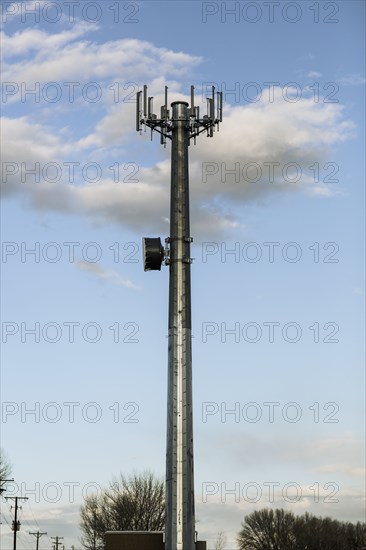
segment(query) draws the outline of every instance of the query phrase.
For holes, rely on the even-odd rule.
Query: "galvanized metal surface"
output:
[[[194,472],[193,461],[192,378],[191,327],[190,234],[189,205],[188,143],[196,143],[196,137],[205,132],[211,138],[215,129],[222,120],[222,92],[216,92],[213,85],[211,97],[207,99],[208,113],[200,119],[200,108],[194,104],[194,87],[191,85],[191,105],[188,110],[188,103],[181,101],[172,102],[170,111],[168,107],[168,89],[165,85],[165,104],[160,109],[160,119],[153,112],[153,98],[148,96],[146,84],[136,97],[136,130],[141,132],[143,124],[151,129],[151,137],[154,131],[160,134],[161,143],[166,146],[167,139],[172,140],[171,161],[171,193],[170,236],[166,241],[166,248],[158,257],[151,251],[144,251],[144,268],[150,270],[160,269],[160,261],[165,254],[165,263],[170,268],[169,297],[168,392],[166,478],[166,503],[165,550],[195,550]],[[214,104],[217,95],[217,112]],[[144,239],[145,244],[149,245],[149,239]]]
[[[166,550],[194,550],[195,546],[194,474],[193,461],[192,373],[191,332],[191,295],[189,193],[188,152],[189,120],[187,102],[173,102],[172,108],[171,193],[170,236],[169,325],[168,356],[168,404],[167,427],[166,484],[166,521],[165,544]]]

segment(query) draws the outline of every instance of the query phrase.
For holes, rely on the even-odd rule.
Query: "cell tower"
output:
[[[171,158],[170,236],[166,238],[164,248],[160,238],[143,238],[144,271],[160,270],[163,263],[169,266],[170,275],[169,282],[168,367],[166,480],[165,550],[195,550],[194,460],[193,446],[192,383],[191,323],[191,264],[190,245],[193,240],[190,233],[189,189],[189,171],[188,146],[193,138],[194,144],[198,135],[204,132],[211,138],[222,119],[222,92],[216,92],[213,85],[211,97],[207,97],[207,113],[200,119],[200,109],[194,102],[194,86],[191,86],[191,105],[184,101],[171,102],[171,110],[168,109],[168,89],[165,85],[165,103],[160,109],[160,118],[153,111],[153,97],[148,97],[146,84],[141,91],[137,92],[136,113],[136,130],[141,132],[143,124],[151,129],[151,137],[154,130],[160,134],[161,143],[166,147],[167,138],[172,141]]]

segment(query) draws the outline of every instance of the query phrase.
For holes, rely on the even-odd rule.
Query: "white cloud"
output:
[[[310,78],[318,78],[322,77],[322,74],[319,72],[315,71],[311,71],[306,75]]]
[[[313,479],[314,471],[324,474],[334,471],[338,474],[335,481],[342,485],[343,491],[346,483],[353,483],[356,474],[361,476],[362,472],[359,466],[363,460],[363,448],[362,441],[353,434],[345,433],[340,433],[333,437],[315,437],[306,436],[300,433],[290,438],[278,435],[274,438],[255,436],[247,431],[241,432],[241,437],[236,437],[235,429],[227,430],[228,426],[216,427],[215,438],[205,435],[205,456],[215,455],[215,460],[210,462],[210,479],[216,481],[225,481],[233,483],[233,479],[242,483],[246,480],[250,481],[252,475],[256,479],[275,479],[281,482],[296,471],[297,482],[301,484],[308,479]],[[226,478],[222,479],[220,465],[222,460],[226,460],[227,468]],[[327,475],[318,476],[319,483],[324,483],[330,479]],[[222,444],[219,449],[214,450],[218,437]],[[348,465],[348,469],[341,466]],[[250,453],[245,451],[250,448]]]
[[[21,520],[24,530],[18,533],[20,547],[24,546],[29,547],[31,539],[26,532],[41,530],[49,534],[40,539],[39,546],[40,550],[51,547],[54,541],[50,538],[53,534],[62,532],[62,536],[64,537],[65,547],[69,547],[72,543],[78,548],[80,548],[79,538],[81,533],[79,527],[79,504],[50,504],[47,506],[34,504],[32,500],[32,507],[27,500],[23,505]],[[10,529],[3,529],[1,541],[5,548],[12,548],[12,535]],[[1,515],[4,523],[12,521],[13,511],[5,512]],[[38,529],[41,523],[42,529]]]
[[[123,278],[120,274],[114,271],[103,268],[100,264],[88,262],[83,260],[75,262],[76,267],[81,270],[91,274],[97,278],[104,281],[110,281],[115,284],[128,288],[137,290],[141,288],[128,279]]]
[[[41,124],[32,122],[28,117],[25,116],[16,118],[1,117],[1,132],[6,141],[2,150],[2,156],[3,160],[26,161],[36,161],[45,162],[54,161],[60,158],[68,155],[75,151],[75,143],[67,143],[60,134],[52,128]]]
[[[362,296],[364,294],[364,290],[363,289],[359,287],[355,287],[353,290],[353,292],[354,294]]]
[[[349,464],[342,464],[336,463],[338,464],[328,464],[324,465],[314,468],[314,471],[318,472],[331,473],[336,473],[354,477],[365,477],[366,471],[366,467],[356,467]]]
[[[266,198],[282,192],[303,191],[310,194],[326,197],[339,192],[337,187],[320,183],[315,184],[309,167],[318,162],[323,166],[331,146],[350,138],[354,124],[344,119],[341,105],[316,104],[307,99],[295,104],[278,99],[272,104],[262,103],[248,106],[226,107],[226,115],[220,131],[211,140],[202,135],[196,147],[190,147],[190,173],[193,223],[195,234],[205,236],[239,226],[240,220],[234,212],[238,205],[266,200]],[[77,180],[73,186],[65,181],[54,184],[49,182],[32,183],[32,176],[23,184],[19,183],[19,172],[4,185],[5,193],[20,191],[33,207],[39,210],[78,214],[103,223],[117,222],[139,233],[141,229],[166,230],[169,205],[170,158],[151,166],[138,168],[137,182],[115,183],[106,169],[100,182],[93,185]],[[10,162],[28,162],[31,166],[35,162],[64,162],[88,160],[83,151],[90,147],[89,155],[105,153],[122,138],[120,129],[123,121],[126,141],[129,136],[143,147],[150,147],[134,132],[134,108],[127,104],[112,108],[111,112],[97,124],[95,132],[87,137],[74,141],[24,117],[17,119],[4,118],[3,127],[9,138],[3,149],[4,160]],[[291,169],[284,178],[284,169],[290,163],[295,163],[299,180],[291,183]],[[270,182],[268,163],[276,163],[274,182]],[[247,167],[258,166],[262,176],[255,182],[256,169]],[[228,172],[235,167],[239,181]]]
[[[352,86],[363,85],[366,83],[366,79],[364,75],[358,74],[353,74],[346,76],[339,79],[339,83],[342,85],[347,86]]]
[[[105,42],[101,44],[90,40],[75,40],[97,29],[97,25],[80,22],[75,24],[72,30],[66,30],[51,34],[33,29],[18,32],[11,36],[2,32],[2,43],[4,59],[2,73],[3,81],[26,82],[31,87],[31,83],[38,82],[43,83],[53,81],[62,82],[70,79],[79,82],[101,79],[106,79],[114,76],[118,79],[123,73],[125,83],[143,77],[152,80],[154,74],[177,76],[181,77],[202,61],[201,57],[177,52],[161,47],[157,47],[150,42],[129,38]],[[11,63],[7,61],[15,55],[33,53],[33,55]]]
[[[98,29],[97,25],[84,22],[80,22],[75,24],[71,30],[64,30],[58,33],[50,34],[44,31],[37,29],[29,28],[23,31],[19,31],[10,36],[3,32],[0,33],[3,59],[16,57],[22,55],[35,54],[39,60],[56,54],[63,47],[67,44],[83,36],[89,32]],[[15,66],[15,74],[18,63],[14,61],[12,66]]]
[[[190,147],[190,171],[193,233],[201,238],[222,234],[240,225],[239,209],[251,202],[265,203],[268,198],[283,192],[302,191],[311,195],[327,197],[339,192],[335,186],[315,182],[310,167],[317,163],[322,166],[335,145],[351,138],[354,124],[345,118],[342,105],[317,103],[310,98],[302,98],[295,103],[284,100],[281,90],[275,88],[272,104],[264,97],[257,103],[246,105],[224,105],[224,122],[212,140],[200,135],[197,146]],[[127,82],[143,79],[149,83],[149,92],[155,96],[155,111],[163,101],[164,83],[170,86],[170,99],[190,99],[182,93],[182,86],[177,79],[202,61],[201,57],[157,47],[148,42],[135,39],[124,39],[100,43],[80,39],[95,27],[79,23],[72,29],[49,35],[43,31],[27,30],[5,38],[5,51],[33,52],[33,56],[5,66],[5,77],[26,82],[52,80],[64,82],[70,79],[107,79],[119,81],[121,72]],[[64,175],[58,183],[42,180],[35,185],[30,175],[24,183],[20,181],[20,171],[9,177],[3,187],[5,195],[17,192],[35,209],[83,216],[97,223],[118,223],[134,231],[168,231],[170,165],[168,144],[165,160],[151,166],[139,167],[137,182],[114,183],[107,167],[98,183],[86,183],[79,177],[71,184]],[[4,147],[3,158],[4,162],[41,164],[77,161],[82,164],[92,159],[110,159],[112,148],[124,146],[128,152],[131,147],[151,147],[146,141],[148,133],[141,138],[135,131],[134,103],[122,102],[115,104],[111,101],[95,107],[99,117],[91,131],[80,137],[83,127],[79,125],[74,131],[79,134],[76,140],[68,128],[61,129],[34,121],[31,117],[3,118]],[[291,171],[284,178],[283,171],[290,162],[299,168],[300,179],[296,182]],[[276,163],[274,180],[270,181],[269,163]],[[238,181],[226,172],[237,168]],[[260,177],[254,181],[257,168]],[[69,106],[76,112],[76,104]]]

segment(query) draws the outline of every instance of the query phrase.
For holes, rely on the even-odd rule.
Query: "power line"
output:
[[[26,548],[30,550],[34,550],[30,540],[28,539],[30,538],[25,536],[26,533],[24,532],[20,532],[18,535],[17,541],[19,541],[19,546]]]
[[[41,531],[41,529],[35,517],[30,501],[28,501],[28,503],[29,509],[33,519],[38,531]],[[46,541],[46,545],[50,544],[49,545],[51,548],[52,546],[52,542],[50,536],[46,533],[48,541]],[[42,544],[41,545],[42,547]]]
[[[30,550],[34,550],[33,544],[31,542],[28,536],[26,536],[29,530],[35,530],[34,522],[30,521],[30,517],[25,507],[23,505],[21,512],[18,516],[22,527],[22,531],[19,531],[17,537],[17,546],[19,546]]]
[[[3,519],[5,519],[5,523],[10,527],[11,530],[11,525],[3,512],[2,513]],[[9,512],[10,514],[10,509]]]
[[[33,510],[30,504],[30,501],[27,502],[29,509],[30,513],[33,519],[34,523],[36,526],[38,530],[39,531],[40,531],[40,527],[34,515]]]

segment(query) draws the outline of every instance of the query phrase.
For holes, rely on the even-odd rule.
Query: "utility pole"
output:
[[[17,533],[20,529],[20,522],[18,519],[18,508],[19,510],[18,504],[18,500],[28,500],[28,497],[20,497],[16,496],[18,497],[5,497],[6,500],[14,500],[15,502],[15,506],[14,519],[12,523],[12,529],[14,534],[13,537],[13,550],[16,550],[16,541]]]
[[[43,535],[47,535],[47,532],[42,532],[36,531],[38,532],[28,532],[28,534],[33,535],[36,537],[36,550],[39,550],[39,540]]]
[[[54,547],[55,550],[58,550],[59,545],[61,544],[60,541],[63,540],[64,537],[60,537],[56,536],[57,537],[52,537],[50,538],[55,540]]]
[[[168,375],[167,418],[166,491],[165,550],[195,550],[194,458],[193,451],[192,355],[191,348],[191,266],[190,245],[193,240],[190,234],[189,175],[188,147],[192,138],[195,144],[197,136],[203,132],[212,138],[214,130],[222,120],[222,92],[216,93],[213,85],[211,95],[207,100],[207,114],[200,118],[200,108],[194,104],[194,87],[191,85],[191,105],[184,101],[176,101],[171,104],[171,117],[168,108],[168,88],[165,86],[165,104],[160,109],[160,119],[153,111],[153,98],[147,96],[147,85],[137,93],[136,112],[136,131],[142,131],[142,124],[161,134],[161,142],[165,147],[167,138],[172,141],[171,156],[170,236],[165,239],[165,249],[162,245],[160,238],[147,238],[143,239],[144,267],[145,271],[160,270],[163,262],[169,267]],[[214,105],[217,98],[217,111]]]

